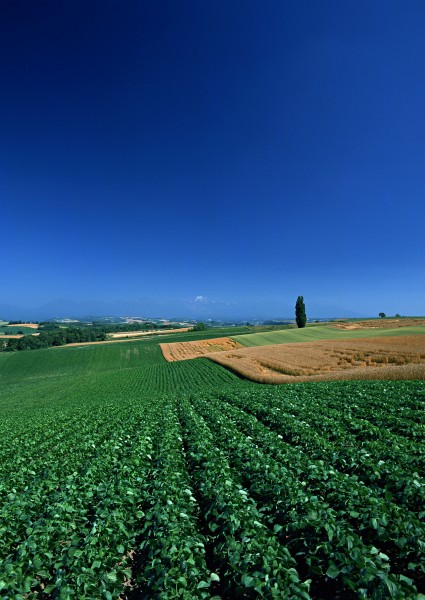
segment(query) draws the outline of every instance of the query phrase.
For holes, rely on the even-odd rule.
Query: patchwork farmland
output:
[[[405,319],[407,324],[403,327],[389,320],[390,327],[371,326],[369,321],[353,324],[336,324],[329,326],[314,326],[303,329],[290,329],[242,335],[232,338],[225,337],[212,340],[162,343],[161,348],[165,359],[169,361],[185,360],[205,356],[244,378],[261,383],[284,383],[310,381],[363,379],[425,379],[425,326],[422,320]]]
[[[0,353],[0,591],[3,598],[121,598],[286,598],[339,599],[370,598],[423,599],[425,593],[424,498],[425,424],[423,418],[425,387],[424,380],[334,381],[292,383],[282,386],[253,383],[204,357],[173,362],[165,361],[159,343],[172,344],[174,340],[201,341],[201,334],[183,333],[164,337],[90,346],[82,345],[16,353]],[[334,354],[347,352],[342,344],[351,343],[358,362],[372,347],[383,356],[385,342],[403,346],[402,337],[381,337],[381,343],[357,340],[364,331],[335,331],[339,341],[326,342]],[[236,351],[220,346],[213,331],[209,347],[224,354],[267,348],[248,340],[249,335],[232,336]],[[291,338],[295,335],[331,335],[325,326],[252,335]],[[418,345],[419,361],[425,350],[420,330],[408,331]]]
[[[281,344],[268,346],[259,346],[226,352],[214,353],[209,355],[211,359],[248,379],[262,383],[285,383],[307,381],[366,379],[425,379],[425,335],[412,335],[380,338],[361,338],[350,340],[328,340],[312,342]]]

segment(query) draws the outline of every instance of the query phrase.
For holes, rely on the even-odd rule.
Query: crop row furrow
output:
[[[226,598],[238,597],[253,598],[309,598],[307,582],[301,583],[295,567],[295,562],[286,547],[279,544],[277,538],[269,532],[255,503],[245,490],[223,454],[216,446],[212,432],[201,418],[195,413],[186,398],[179,402],[179,415],[182,425],[190,471],[210,535],[209,543],[213,549],[214,558],[221,581],[221,589]]]
[[[311,416],[302,421],[282,410],[277,402],[274,406],[269,397],[266,403],[261,396],[248,395],[240,396],[236,394],[220,394],[221,398],[253,415],[278,434],[291,446],[302,449],[306,453],[314,460],[322,460],[344,473],[354,475],[374,490],[377,494],[394,497],[395,501],[412,511],[424,511],[425,491],[425,482],[416,471],[407,472],[389,460],[384,460],[372,456],[360,443],[350,442],[349,437],[340,439],[338,444],[333,442],[316,431],[309,423],[315,419],[315,409],[311,407]],[[383,444],[381,452],[384,457],[387,446]],[[339,427],[336,422],[335,428]]]
[[[375,489],[394,494],[397,500],[412,510],[424,505],[425,495],[425,481],[419,474],[424,468],[424,454],[422,446],[417,445],[417,453],[412,442],[393,436],[382,439],[378,428],[366,422],[361,423],[357,420],[357,436],[352,435],[347,424],[350,419],[337,414],[330,418],[317,408],[312,406],[296,416],[285,412],[278,406],[273,407],[269,405],[268,409],[280,424],[279,431],[289,443],[303,447],[312,455],[319,456],[344,472],[357,475],[364,482]],[[371,432],[372,427],[375,431]]]
[[[361,443],[365,448],[370,447],[377,451],[377,444],[381,443],[383,448],[395,448],[392,458],[398,462],[402,461],[404,453],[408,454],[410,458],[403,463],[407,468],[423,468],[424,464],[424,446],[418,443],[412,445],[412,439],[393,433],[384,428],[377,427],[365,419],[356,417],[353,413],[362,391],[353,392],[347,399],[346,395],[342,401],[332,402],[334,393],[339,394],[333,387],[327,393],[313,395],[304,390],[299,390],[290,396],[277,391],[257,394],[257,399],[267,406],[284,411],[288,414],[307,422],[309,427],[316,430],[330,441],[337,441],[344,440],[344,444]],[[421,421],[421,414],[418,412],[416,421]],[[323,388],[319,388],[316,392],[327,391]],[[399,407],[403,406],[399,398]],[[384,454],[387,461],[388,455]]]
[[[156,417],[136,415],[122,423],[102,446],[101,451],[83,474],[71,473],[66,477],[67,483],[46,499],[45,508],[29,504],[22,506],[17,496],[15,505],[10,506],[6,528],[25,511],[26,531],[17,544],[9,542],[8,546],[11,551],[0,564],[0,571],[5,573],[3,580],[3,589],[13,597],[17,593],[25,594],[27,598],[49,597],[53,593],[68,598],[92,598],[104,593],[106,598],[118,598],[123,589],[124,582],[132,579],[129,567],[129,553],[134,547],[136,535],[143,515],[141,504],[150,475],[152,441],[156,434]],[[139,430],[137,436],[132,437],[128,432],[129,427],[134,431]],[[50,485],[55,486],[55,479],[49,478]]]
[[[208,569],[205,557],[205,539],[198,529],[199,507],[194,497],[187,471],[180,426],[175,405],[172,399],[167,399],[161,412],[160,425],[154,442],[151,481],[147,498],[145,513],[136,547],[134,562],[137,566],[133,573],[133,586],[141,598],[165,597],[167,593],[175,597],[185,599],[210,597],[210,587],[219,581],[219,577]]]
[[[116,412],[114,405],[104,405],[101,410],[91,410],[80,414],[80,419],[72,429],[65,429],[62,435],[47,437],[47,441],[40,445],[29,436],[22,452],[17,453],[13,464],[17,466],[16,472],[10,469],[10,461],[0,487],[0,500],[6,498],[10,501],[17,498],[22,505],[26,500],[33,506],[47,504],[49,497],[58,493],[67,483],[67,477],[73,472],[75,477],[83,475],[102,450],[104,444],[122,423],[122,416]]]
[[[242,474],[244,483],[254,496],[274,527],[278,529],[282,540],[286,540],[293,555],[297,557],[300,571],[314,578],[316,590],[312,593],[326,595],[344,594],[346,598],[355,590],[367,597],[371,594],[375,597],[390,590],[394,598],[414,597],[416,590],[405,575],[400,578],[390,571],[390,561],[388,556],[369,542],[365,543],[357,531],[356,523],[351,523],[349,511],[354,513],[355,507],[344,502],[344,510],[338,509],[310,487],[310,473],[308,468],[316,465],[293,465],[283,461],[278,461],[255,445],[258,439],[245,436],[240,430],[238,424],[232,422],[231,414],[223,408],[222,404],[209,398],[205,400],[191,397],[191,402],[215,429],[218,443],[227,452],[235,470]],[[268,445],[279,446],[279,438],[271,436]]]
[[[349,519],[356,528],[368,542],[379,545],[384,552],[397,557],[397,561],[407,570],[409,576],[422,577],[425,562],[425,548],[422,542],[425,532],[425,528],[420,519],[421,515],[407,511],[394,503],[391,498],[386,499],[354,477],[339,472],[332,466],[327,465],[319,458],[315,459],[286,443],[280,433],[271,430],[254,415],[230,404],[227,409],[220,403],[221,411],[234,420],[240,430],[251,437],[254,443],[258,444],[264,451],[289,469],[294,469],[299,472],[312,494],[317,495],[329,503],[331,507],[339,512],[341,518]]]
[[[353,410],[356,405],[357,396],[332,408],[329,407],[330,402],[328,397],[309,398],[307,403],[296,396],[289,401],[274,394],[263,394],[261,398],[264,404],[283,411],[292,418],[297,418],[308,423],[308,427],[317,431],[322,435],[326,435],[326,440],[340,443],[344,446],[361,444],[365,452],[369,452],[379,460],[383,459],[411,471],[418,470],[422,472],[425,468],[425,452],[422,444],[414,443],[410,439],[374,425],[365,419],[353,416]],[[416,420],[421,417],[417,413]]]
[[[425,392],[421,395],[422,403],[419,396],[417,383],[413,388],[412,382],[397,382],[396,387],[393,382],[374,382],[360,390],[356,387],[348,387],[348,393],[346,388],[341,388],[326,398],[324,405],[330,409],[341,410],[342,406],[350,412],[353,419],[362,419],[367,421],[386,432],[404,436],[414,441],[425,441],[425,426],[422,419],[422,410]],[[384,398],[386,410],[382,411],[382,402]]]

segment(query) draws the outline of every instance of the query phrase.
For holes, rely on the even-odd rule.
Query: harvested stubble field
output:
[[[188,328],[172,329],[160,329],[145,331],[123,331],[109,334],[110,339],[125,338],[144,336],[149,336],[161,334],[164,334],[180,332],[187,332],[191,329],[187,327]]]
[[[384,329],[425,325],[425,318],[386,318],[384,319],[375,319],[352,322],[347,322],[334,323],[330,326],[343,330],[380,329]]]
[[[243,346],[234,340],[228,337],[222,337],[205,340],[200,340],[185,342],[164,343],[160,344],[161,349],[164,357],[168,362],[172,362],[191,359],[211,354],[217,352],[226,352],[230,350],[234,350],[239,348],[243,348]]]
[[[16,323],[6,325],[9,327],[24,328],[37,329],[39,328],[39,324],[37,323],[20,323],[16,324]]]
[[[207,357],[215,362],[250,380],[262,383],[284,383],[308,381],[367,379],[425,379],[425,335],[370,338],[350,340],[327,340],[246,348],[231,352],[212,353]]]

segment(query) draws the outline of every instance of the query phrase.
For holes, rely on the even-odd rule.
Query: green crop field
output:
[[[0,322],[0,334],[9,335],[25,334],[27,335],[36,333],[37,329],[23,325],[18,325],[8,326],[7,323]]]
[[[381,329],[340,330],[328,325],[315,325],[299,329],[286,329],[274,331],[239,335],[235,338],[238,342],[247,347],[256,346],[262,346],[274,344],[292,343],[308,341],[309,342],[330,339],[350,339],[406,335],[425,334],[425,325],[420,325],[405,327]]]
[[[171,335],[158,338],[91,346],[66,347],[0,354],[0,597],[7,599],[163,599],[222,598],[341,599],[368,598],[425,599],[425,426],[424,419],[425,381],[364,381],[311,383],[276,386],[247,383],[206,358],[166,364],[158,342],[176,340]],[[205,339],[205,332],[186,333],[186,339]],[[281,333],[298,334],[294,329]]]

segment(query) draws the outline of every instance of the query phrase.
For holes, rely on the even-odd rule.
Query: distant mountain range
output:
[[[80,318],[88,315],[101,317],[110,316],[127,316],[147,318],[172,318],[179,314],[181,319],[214,320],[244,320],[248,321],[271,320],[286,320],[294,318],[293,310],[289,307],[287,302],[282,302],[282,310],[273,310],[273,306],[263,306],[259,301],[253,305],[247,302],[243,305],[235,303],[185,301],[156,301],[149,299],[143,299],[138,301],[118,300],[109,302],[96,300],[82,301],[75,301],[67,299],[57,299],[36,307],[22,306],[7,304],[0,304],[0,320],[16,320],[21,319],[25,321],[35,320],[39,321],[57,318]],[[322,306],[307,303],[307,315],[309,319],[330,318],[364,318],[370,316],[337,306]]]

